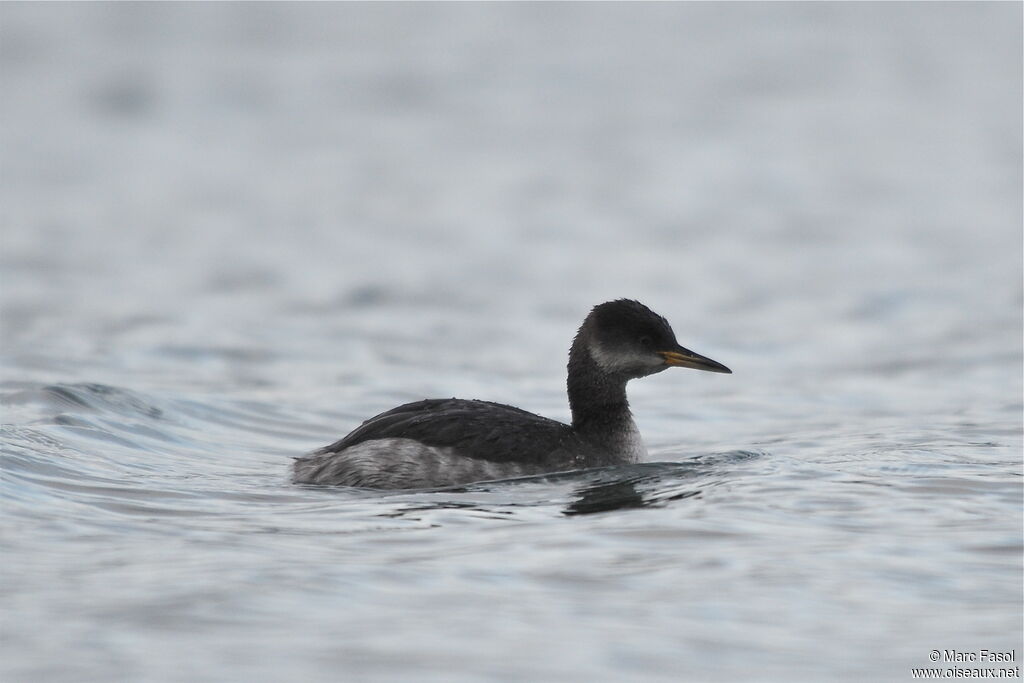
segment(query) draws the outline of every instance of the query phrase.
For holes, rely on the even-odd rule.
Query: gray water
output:
[[[3,681],[345,681],[908,680],[934,649],[1022,651],[1021,4],[26,5],[0,4],[3,421],[2,664]],[[675,370],[631,384],[631,404],[651,457],[644,465],[434,491],[387,493],[290,485],[290,458],[334,440],[374,413],[420,397],[487,398],[567,420],[563,367],[570,339],[591,305],[626,295],[667,316],[683,344],[732,367],[733,376]]]

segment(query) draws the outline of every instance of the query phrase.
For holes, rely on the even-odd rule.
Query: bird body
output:
[[[647,454],[629,408],[625,390],[627,381],[677,366],[731,373],[727,367],[679,346],[667,322],[636,301],[618,300],[596,306],[585,319],[570,348],[567,388],[573,419],[571,426],[507,405],[478,400],[430,399],[399,406],[369,419],[340,440],[295,461],[293,480],[297,483],[341,485],[390,489],[435,487],[592,467],[639,462]]]

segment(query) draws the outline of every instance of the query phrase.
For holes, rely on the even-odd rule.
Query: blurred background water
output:
[[[1022,586],[1021,4],[16,4],[0,5],[3,421],[2,669],[4,681],[401,680],[906,680],[934,649],[1020,649]],[[454,396],[494,399],[565,420],[564,363],[570,338],[591,305],[623,295],[642,300],[671,321],[681,342],[734,368],[734,376],[675,371],[632,384],[631,399],[651,464],[446,491],[387,493],[291,486],[288,458],[336,439],[368,416],[409,399]]]

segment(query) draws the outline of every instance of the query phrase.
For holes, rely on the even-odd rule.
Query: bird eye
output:
[[[652,337],[645,335],[640,337],[639,341],[642,346],[646,347],[650,347],[652,343]]]

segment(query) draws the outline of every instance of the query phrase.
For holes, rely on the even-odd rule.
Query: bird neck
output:
[[[635,430],[625,390],[628,377],[618,374],[610,374],[603,371],[593,358],[581,333],[574,341],[569,354],[567,387],[573,428],[582,434],[588,436],[602,437]]]

